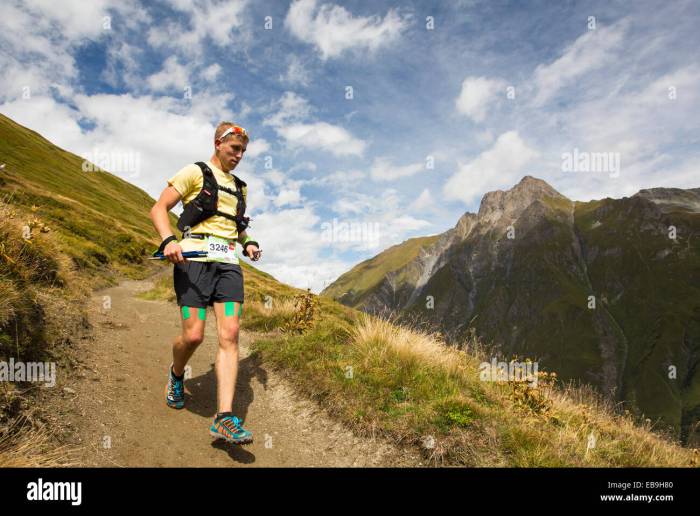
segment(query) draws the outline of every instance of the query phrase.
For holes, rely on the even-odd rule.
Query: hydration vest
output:
[[[203,174],[203,186],[198,195],[191,201],[185,205],[177,224],[178,229],[183,232],[193,228],[205,220],[215,215],[223,217],[236,223],[237,230],[239,234],[248,227],[250,218],[244,216],[246,205],[242,190],[248,184],[232,174],[236,187],[236,191],[218,184],[212,171],[205,162],[196,162]],[[237,199],[236,216],[218,210],[218,197],[219,191],[235,196]]]

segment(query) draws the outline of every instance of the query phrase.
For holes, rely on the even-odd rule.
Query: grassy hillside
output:
[[[52,255],[64,254],[70,258],[71,264],[76,270],[88,272],[110,282],[111,274],[116,271],[139,275],[143,273],[142,260],[157,241],[147,213],[154,201],[147,193],[131,184],[105,171],[83,172],[83,159],[61,149],[34,132],[15,123],[0,114],[0,161],[6,165],[0,173],[0,193],[3,203],[15,211],[17,220],[26,224],[29,218],[35,218],[50,229],[50,244],[56,248]]]
[[[156,270],[158,266],[147,262],[146,258],[159,242],[147,215],[154,200],[142,190],[104,171],[83,172],[83,159],[61,149],[34,132],[0,115],[0,224],[0,360],[64,362],[69,361],[69,344],[83,333],[87,323],[83,312],[91,289],[115,283],[122,276],[142,277]],[[61,454],[38,453],[49,445],[48,435],[31,431],[32,422],[41,417],[31,400],[32,386],[0,382],[0,462],[22,465],[48,465],[67,462],[56,461]]]
[[[105,171],[83,172],[83,159],[57,147],[38,134],[0,115],[0,163],[5,164],[0,173],[0,208],[3,224],[0,228],[0,356],[11,356],[28,360],[40,358],[56,344],[67,341],[81,324],[81,306],[89,289],[114,283],[120,275],[142,276],[154,269],[144,260],[158,243],[147,213],[155,200],[142,190]]]
[[[439,235],[423,237],[409,239],[402,243],[391,247],[376,256],[357,265],[342,275],[323,291],[321,295],[340,300],[348,306],[358,306],[365,294],[375,289],[388,273],[396,271],[404,267],[418,255],[420,250],[430,246],[438,239]]]

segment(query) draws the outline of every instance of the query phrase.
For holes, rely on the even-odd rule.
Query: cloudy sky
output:
[[[235,173],[249,184],[250,231],[265,251],[259,267],[287,283],[317,291],[357,263],[407,238],[446,231],[466,211],[476,211],[485,191],[509,188],[527,174],[542,178],[571,199],[582,200],[630,195],[642,188],[657,186],[700,187],[700,4],[696,1],[619,2],[515,1],[377,1],[216,1],[36,0],[0,3],[0,112],[74,153],[107,164],[106,168],[157,197],[171,175],[188,163],[211,157],[213,128],[219,120],[232,120],[247,128],[252,138],[246,157]],[[569,170],[562,163],[575,152],[580,157],[610,155],[609,168]]]

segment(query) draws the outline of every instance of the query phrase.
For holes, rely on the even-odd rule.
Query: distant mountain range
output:
[[[405,320],[428,321],[442,330],[454,343],[462,340],[472,328],[493,353],[537,359],[541,368],[556,371],[562,380],[579,380],[593,385],[613,400],[626,401],[631,409],[670,426],[685,443],[700,443],[700,283],[700,189],[655,188],[643,190],[630,197],[579,202],[566,198],[544,181],[527,175],[510,190],[489,192],[483,197],[478,214],[465,213],[454,227],[441,235],[412,239],[388,249],[339,277],[321,293],[367,312],[395,311]]]

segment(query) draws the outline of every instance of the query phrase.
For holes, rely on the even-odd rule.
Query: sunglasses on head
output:
[[[245,129],[239,126],[232,126],[227,129],[218,139],[219,141],[223,141],[224,138],[230,134],[239,134],[243,135],[247,137],[247,133]]]

